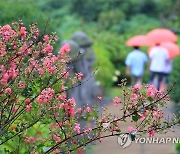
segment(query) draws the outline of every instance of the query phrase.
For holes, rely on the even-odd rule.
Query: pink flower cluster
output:
[[[142,87],[141,85],[137,84],[133,86],[133,88],[134,92],[138,92]]]
[[[0,27],[0,35],[2,35],[4,39],[3,41],[7,42],[8,40],[12,40],[13,38],[18,36],[18,34],[12,29],[10,25],[5,25],[2,27]]]
[[[6,54],[6,49],[4,45],[3,47],[1,40],[0,41],[0,58],[4,57]]]
[[[33,137],[25,137],[24,142],[29,143],[33,143],[37,141],[37,138]]]
[[[74,117],[75,113],[75,109],[76,103],[74,98],[71,98],[67,100],[65,99],[64,101],[60,106],[59,108],[64,108],[65,110],[66,116]]]
[[[26,43],[24,44],[19,48],[19,52],[18,53],[19,55],[23,54],[28,55],[26,54],[31,54],[32,52],[31,48],[29,48],[29,47]]]
[[[155,120],[156,121],[163,117],[163,112],[156,109],[153,111],[153,116]]]
[[[147,96],[153,98],[157,97],[156,96],[157,90],[154,86],[155,85],[149,85],[149,87],[147,89]]]
[[[53,138],[56,142],[57,143],[61,141],[61,139],[58,135],[54,134],[53,137]]]
[[[37,99],[41,106],[42,104],[43,103],[47,103],[51,100],[52,100],[55,93],[53,89],[49,88],[45,89],[42,91],[38,97],[38,99]]]
[[[83,133],[87,134],[91,132],[92,130],[92,128],[89,128],[83,131],[85,132]]]
[[[91,108],[88,106],[86,106],[85,110],[88,114],[89,113],[91,112]]]
[[[63,55],[70,52],[70,44],[69,43],[65,43],[61,48],[58,53],[58,54]]]
[[[155,132],[152,127],[149,127],[148,129],[149,137],[153,137],[155,133]]]
[[[10,66],[9,70],[5,71],[4,69],[4,72],[0,82],[1,82],[2,85],[6,85],[7,84],[9,79],[13,79],[13,80],[18,76],[19,72],[18,68],[17,70],[16,67],[16,66],[14,62],[11,62],[11,68]]]
[[[43,67],[48,70],[49,73],[52,74],[56,68],[55,65],[54,65],[57,59],[57,57],[55,55],[49,54],[49,56],[44,58],[43,61]],[[42,74],[41,72],[40,74]]]
[[[130,101],[134,103],[136,101],[137,101],[139,97],[137,93],[132,93],[130,99]]]
[[[12,93],[12,89],[10,88],[6,88],[5,90],[5,94],[6,93],[10,95]]]
[[[21,27],[20,30],[20,34],[22,39],[26,38],[27,31],[26,33],[26,27]]]
[[[20,89],[24,89],[26,85],[26,83],[22,81],[19,81],[18,86]]]
[[[122,100],[118,97],[115,97],[113,100],[113,101],[115,108],[121,101]]]
[[[29,112],[31,111],[32,107],[32,105],[30,104],[28,105],[26,105],[26,111]]]
[[[43,41],[47,43],[50,39],[51,38],[47,35],[45,35],[43,39]]]
[[[135,133],[137,130],[131,126],[128,127],[128,132],[131,133]]]
[[[74,128],[74,132],[75,130],[79,135],[80,131],[80,124],[76,124]]]
[[[80,82],[83,78],[85,76],[80,72],[78,73],[76,73],[77,78]]]
[[[41,53],[43,54],[48,53],[52,53],[53,49],[54,50],[53,46],[49,45],[51,44],[46,44],[44,48],[42,49]]]

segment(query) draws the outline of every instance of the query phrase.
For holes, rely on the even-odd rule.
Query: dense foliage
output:
[[[116,116],[111,113],[107,113],[106,109],[99,115],[99,109],[102,97],[97,95],[97,102],[93,102],[93,107],[86,104],[82,106],[73,98],[67,97],[67,91],[80,85],[84,84],[83,76],[82,72],[78,72],[72,73],[69,65],[71,58],[69,54],[71,51],[71,46],[67,43],[62,46],[56,55],[53,54],[54,47],[53,46],[58,39],[55,34],[41,36],[36,24],[32,24],[28,27],[25,27],[22,22],[14,22],[11,26],[7,24],[0,28],[0,118],[0,153],[4,154],[9,153],[19,153],[36,154],[43,153],[47,154],[53,152],[54,154],[59,153],[68,153],[72,152],[82,154],[86,145],[97,140],[101,142],[104,137],[117,136],[125,133],[133,138],[146,133],[151,137],[157,132],[166,130],[179,123],[179,119],[174,116],[170,122],[163,114],[162,108],[169,102],[169,96],[156,90],[154,86],[150,85],[135,85],[132,89],[125,90],[126,80],[122,81],[121,85],[123,98],[115,97],[112,101],[115,107],[123,113]],[[122,123],[129,121],[131,125],[125,130],[121,130]]]
[[[179,89],[180,81],[180,66],[179,68],[180,64],[180,57],[176,57],[178,58],[175,58],[173,62],[174,62],[174,66],[173,66],[174,68],[171,75],[171,81],[172,83],[175,82],[177,86],[175,86],[175,87],[172,93],[171,92],[171,97],[175,102],[179,103],[180,101],[180,94],[179,96],[180,92],[180,87]]]
[[[8,23],[15,20],[22,18],[25,24],[34,21],[40,22],[40,30],[45,20],[50,17],[51,21],[48,27],[54,31],[56,31],[61,40],[70,39],[74,31],[79,30],[86,32],[90,38],[94,41],[94,48],[96,55],[96,61],[100,64],[99,71],[97,75],[97,79],[105,88],[112,85],[116,81],[112,79],[115,70],[121,72],[121,76],[116,76],[120,80],[125,77],[129,79],[129,76],[125,76],[125,67],[124,60],[131,48],[125,46],[125,41],[132,36],[138,34],[144,34],[153,28],[162,27],[173,29],[177,34],[180,32],[179,27],[179,11],[178,11],[180,4],[179,0],[137,0],[139,1],[129,0],[91,0],[37,0],[0,0],[1,14],[0,24]],[[144,80],[146,84],[149,77],[148,72],[146,70]],[[57,44],[54,51],[57,53],[59,45]],[[110,81],[108,85],[104,85],[108,79]],[[148,48],[142,48],[145,53]],[[177,61],[176,59],[175,64],[176,66]]]

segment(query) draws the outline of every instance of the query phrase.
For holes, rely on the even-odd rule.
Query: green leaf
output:
[[[132,119],[135,123],[136,122],[139,120],[140,116],[138,115],[134,115],[133,117],[132,115]]]
[[[153,100],[153,98],[152,97],[148,97],[148,100],[152,102]]]

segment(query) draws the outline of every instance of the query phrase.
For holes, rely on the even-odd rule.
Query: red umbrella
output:
[[[163,42],[170,42],[168,41],[172,42],[176,42],[178,39],[176,35],[170,30],[166,29],[158,28],[159,29],[155,29],[149,32],[148,32],[146,36],[154,43],[157,44],[157,43],[159,44]]]
[[[180,53],[180,48],[178,47],[179,46],[171,42],[163,42],[161,45],[168,50],[169,57],[172,59],[173,58],[179,55]]]
[[[167,49],[170,60],[171,59],[179,55],[180,53],[180,48],[178,47],[179,46],[171,42],[164,42],[160,44],[162,45],[161,46]],[[148,54],[149,54],[151,50],[154,46],[150,47],[148,50]]]
[[[127,46],[147,46],[152,45],[152,42],[144,35],[137,35],[135,36],[130,38],[126,43]]]

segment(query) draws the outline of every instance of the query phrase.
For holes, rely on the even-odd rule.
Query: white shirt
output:
[[[164,72],[165,73],[170,74],[172,70],[173,61],[172,60],[168,60],[166,63],[166,68]]]
[[[150,52],[149,56],[151,60],[150,69],[150,71],[157,72],[165,72],[166,68],[166,65],[169,58],[168,53],[168,51],[164,48],[160,46],[156,46],[152,48]]]
[[[137,77],[139,77],[143,75],[144,73],[144,67],[145,63],[149,60],[148,59],[147,55],[143,52],[139,50],[136,49],[134,50],[128,54],[127,58],[126,56],[125,64],[128,66],[130,66],[130,68],[131,74]]]

